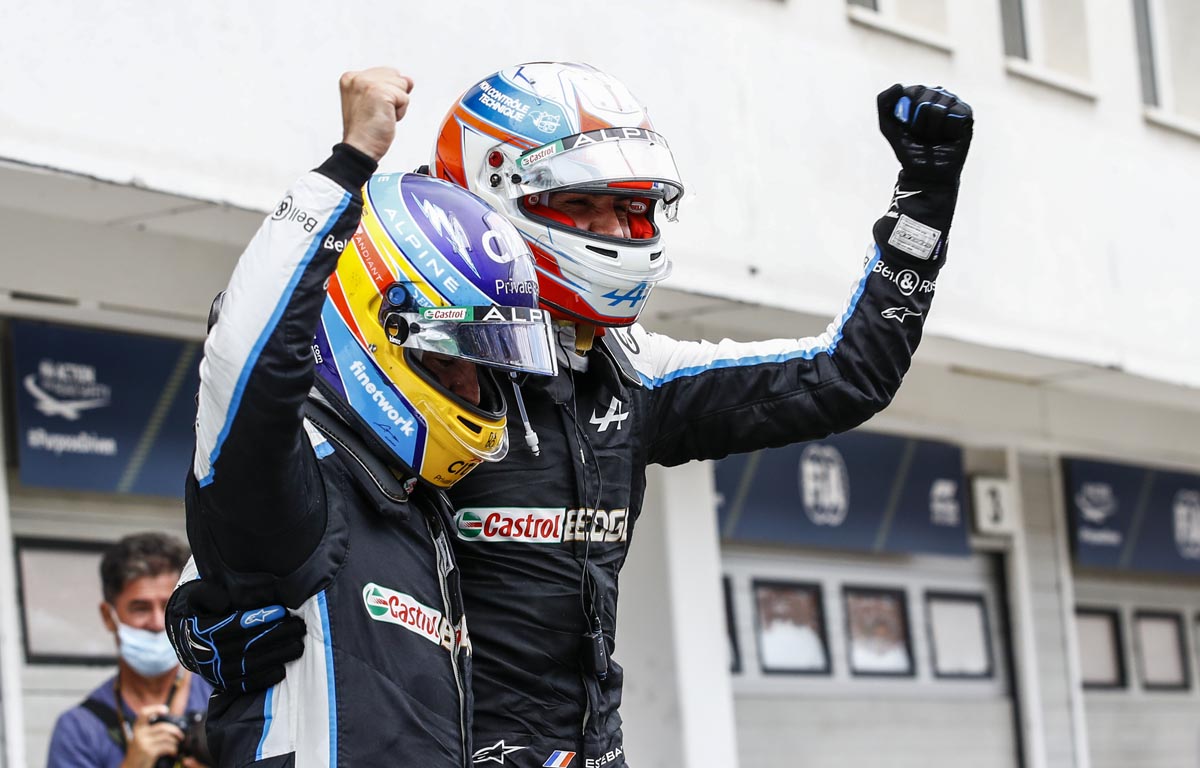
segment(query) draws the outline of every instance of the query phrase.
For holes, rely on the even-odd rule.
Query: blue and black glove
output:
[[[306,625],[300,617],[291,614],[280,604],[244,610],[233,608],[228,594],[219,586],[203,580],[193,580],[179,587],[172,596],[166,608],[166,626],[169,637],[183,666],[206,680],[221,692],[242,693],[262,690],[284,679],[284,665],[303,654]]]
[[[942,258],[956,203],[960,177],[972,139],[974,119],[972,107],[941,87],[932,88],[921,85],[905,86],[896,84],[879,94],[877,100],[880,131],[888,141],[902,167],[888,212],[875,226],[877,242],[891,246],[894,255],[936,263]]]

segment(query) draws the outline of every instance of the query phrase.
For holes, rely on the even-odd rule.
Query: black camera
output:
[[[176,755],[160,757],[155,764],[155,768],[174,768],[179,758],[191,756],[207,766],[213,762],[208,747],[205,729],[206,723],[206,713],[198,711],[189,711],[182,715],[165,714],[152,717],[149,723],[167,722],[176,726],[185,734]]]

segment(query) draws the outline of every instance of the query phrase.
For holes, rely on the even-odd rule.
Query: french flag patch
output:
[[[568,768],[576,754],[575,752],[558,750],[554,752],[543,765],[543,768]]]

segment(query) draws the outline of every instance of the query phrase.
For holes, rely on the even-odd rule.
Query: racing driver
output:
[[[501,464],[483,466],[448,491],[455,511],[454,542],[474,644],[475,765],[619,767],[626,765],[619,710],[623,674],[613,655],[618,578],[642,505],[648,463],[670,466],[819,438],[854,428],[889,404],[910,364],[936,289],[973,127],[971,107],[943,89],[894,85],[877,96],[879,127],[902,166],[889,208],[873,227],[873,246],[843,308],[820,336],[745,343],[680,341],[644,330],[636,321],[654,285],[671,272],[659,225],[674,218],[684,190],[666,139],[655,132],[644,107],[620,81],[584,64],[534,63],[504,69],[471,86],[452,106],[439,131],[431,171],[487,200],[514,223],[535,255],[542,304],[557,319],[558,375],[525,382],[526,447],[513,450]],[[173,604],[174,621],[204,610],[180,592]]]

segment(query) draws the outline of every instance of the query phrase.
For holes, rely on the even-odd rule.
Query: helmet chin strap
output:
[[[596,333],[596,326],[588,323],[575,323],[575,349],[578,354],[583,355],[590,351],[593,346]]]

